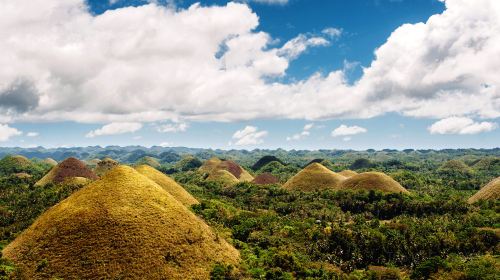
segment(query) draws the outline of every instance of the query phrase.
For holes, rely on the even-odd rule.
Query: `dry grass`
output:
[[[478,191],[478,192],[468,199],[468,203],[472,204],[481,200],[496,200],[500,199],[500,177],[497,178],[493,180]]]
[[[235,162],[230,160],[225,160],[223,161],[217,158],[211,158],[204,163],[199,169],[200,172],[207,173],[209,174],[209,178],[216,178],[222,175],[228,180],[231,181],[229,176],[220,171],[224,170],[230,173],[240,182],[249,182],[253,181],[254,177],[243,168]]]
[[[96,180],[98,177],[82,162],[75,158],[70,157],[51,169],[48,173],[35,184],[37,186],[42,186],[46,185],[50,183],[61,183],[69,178],[76,177],[81,177],[86,178],[92,180]]]
[[[198,200],[197,200],[181,186],[171,178],[159,171],[147,165],[136,166],[135,168],[138,172],[145,176],[159,185],[169,193],[176,199],[184,205],[188,207],[195,204],[199,204]]]
[[[449,160],[441,165],[439,168],[440,171],[450,171],[462,173],[470,173],[471,171],[470,167],[466,165],[463,161],[459,160]]]
[[[339,190],[342,181],[346,178],[336,173],[335,173],[322,165],[318,163],[312,163],[291,178],[285,183],[284,188],[289,190],[310,191],[324,190],[328,189]]]
[[[337,173],[347,178],[353,177],[354,176],[358,174],[356,171],[348,170],[344,170],[340,172]]]
[[[226,170],[216,170],[211,172],[207,178],[207,180],[220,182],[227,186],[231,186],[236,184],[240,182],[235,176],[228,171]]]
[[[265,172],[267,173],[263,173],[254,178],[254,179],[252,182],[259,185],[278,184],[279,182],[278,178],[276,178],[273,174]]]
[[[199,169],[200,172],[205,173],[209,173],[222,162],[221,160],[215,157],[204,162],[202,166]]]
[[[115,167],[119,165],[120,164],[116,161],[110,158],[104,158],[104,159],[98,162],[96,167],[94,170],[95,174],[100,177],[104,176],[107,172],[111,170]]]
[[[218,236],[201,220],[161,187],[130,167],[120,166],[107,173],[103,178],[81,189],[43,214],[15,240],[4,249],[3,256],[13,261],[23,271],[25,279],[51,279],[55,278],[72,279],[207,279],[214,264],[218,262],[237,265],[239,261],[239,252]]]
[[[51,158],[47,158],[43,160],[43,163],[45,163],[51,166],[55,166],[59,163],[58,162]]]
[[[342,184],[342,189],[363,190],[376,190],[384,192],[393,193],[408,193],[408,191],[397,182],[389,176],[383,173],[379,172],[365,172],[354,176],[345,180]]]
[[[160,161],[159,163],[158,159],[148,156],[146,156],[140,159],[136,162],[136,165],[148,165],[152,167],[157,168],[161,166]]]

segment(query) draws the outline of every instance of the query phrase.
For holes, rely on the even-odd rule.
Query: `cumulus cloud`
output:
[[[484,132],[488,132],[493,130],[497,128],[497,124],[492,122],[476,122],[470,118],[464,117],[449,117],[436,122],[427,128],[431,134],[476,134]]]
[[[256,145],[260,144],[264,142],[263,138],[268,135],[268,131],[259,131],[257,127],[253,126],[246,126],[243,130],[239,130],[234,133],[232,138],[236,141],[233,145],[239,146],[243,146]]]
[[[35,137],[39,136],[39,133],[37,132],[29,132],[25,135],[28,137]]]
[[[242,0],[245,2],[253,2],[265,4],[274,5],[278,4],[279,5],[284,5],[288,3],[290,1],[288,0]]]
[[[22,132],[15,128],[8,126],[10,125],[4,124],[0,124],[0,142],[4,142],[8,140],[12,137],[22,135]]]
[[[343,124],[338,127],[332,131],[331,135],[332,137],[351,136],[367,132],[367,129],[355,125],[353,126],[348,126]],[[352,139],[349,137],[345,137],[343,140],[348,141]]]
[[[160,125],[157,127],[157,131],[163,133],[169,133],[184,132],[187,130],[188,126],[188,124],[186,123],[173,123],[175,124],[170,124]]]
[[[131,122],[115,122],[117,123],[112,123],[105,125],[102,127],[98,129],[91,131],[85,135],[88,138],[93,138],[97,136],[115,135],[120,134],[135,132],[141,129],[142,128],[142,124],[141,123]]]
[[[313,122],[309,124],[306,124],[303,129],[302,132],[295,134],[286,138],[287,141],[297,141],[309,136],[310,135],[310,131],[314,126]]]
[[[175,9],[153,3],[137,7],[129,7],[112,10],[100,15],[91,15],[84,0],[19,0],[0,2],[0,105],[0,122],[33,121],[74,121],[95,123],[128,122],[151,122],[182,119],[189,121],[230,121],[277,118],[298,119],[369,118],[391,112],[413,117],[442,118],[465,116],[477,119],[494,119],[500,117],[500,3],[496,0],[445,0],[446,10],[422,23],[402,25],[391,34],[385,43],[376,50],[374,62],[364,68],[362,77],[354,83],[349,83],[343,69],[324,74],[317,73],[306,79],[287,83],[275,78],[285,76],[290,63],[309,48],[327,46],[334,31],[326,29],[320,36],[301,34],[280,46],[266,31],[260,31],[258,17],[247,5],[240,3],[206,7],[196,4],[186,9]]]

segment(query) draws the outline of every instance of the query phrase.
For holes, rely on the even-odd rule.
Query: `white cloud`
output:
[[[118,123],[111,123],[103,126],[102,128],[98,129],[92,131],[87,134],[86,135],[87,138],[92,138],[97,136],[114,135],[128,133],[136,132],[142,128],[142,124],[141,123],[131,122],[122,122]]]
[[[445,0],[447,10],[423,23],[401,25],[375,52],[375,60],[364,68],[362,77],[355,83],[349,83],[343,69],[324,74],[317,73],[306,79],[288,83],[272,77],[284,77],[291,61],[312,47],[329,45],[327,32],[320,36],[300,35],[278,47],[270,35],[259,29],[258,17],[246,4],[230,3],[225,6],[204,7],[198,4],[186,9],[175,9],[154,4],[110,10],[100,15],[90,15],[84,0],[19,0],[0,2],[0,100],[0,122],[73,121],[95,123],[128,122],[151,122],[181,119],[188,121],[232,121],[258,119],[299,119],[368,118],[392,112],[415,117],[438,118],[465,116],[480,120],[500,118],[500,0]]]
[[[161,147],[170,147],[171,145],[171,143],[167,142],[163,142],[158,145]]]
[[[337,38],[341,36],[342,34],[342,29],[340,29],[332,27],[329,27],[322,30],[322,33],[327,35],[332,38]]]
[[[263,138],[268,135],[268,131],[259,131],[257,127],[251,126],[246,126],[243,130],[239,130],[234,133],[232,138],[236,141],[234,145],[238,146],[242,146],[257,145],[263,143]]]
[[[431,134],[476,134],[484,132],[488,132],[493,130],[497,128],[497,124],[492,122],[475,122],[471,119],[466,117],[451,117],[449,118],[443,119],[432,124],[428,129]]]
[[[291,60],[296,58],[299,56],[309,48],[312,47],[325,46],[329,45],[330,42],[324,38],[316,36],[311,37],[301,34],[289,41],[280,49],[279,48],[278,54],[286,57]]]
[[[367,131],[367,129],[355,125],[353,126],[347,126],[343,124],[338,127],[332,131],[331,135],[332,137],[349,136],[355,135],[368,132]],[[343,139],[346,141],[349,141],[351,137],[347,137]]]
[[[25,135],[28,137],[35,137],[39,136],[39,133],[37,132],[29,132]]]
[[[173,124],[170,124],[160,125],[157,127],[157,131],[161,133],[169,133],[184,132],[187,130],[188,126],[188,124],[186,123],[177,123]]]
[[[8,140],[12,137],[22,135],[22,132],[15,128],[8,126],[10,125],[4,124],[0,124],[0,142],[4,142]]]
[[[290,1],[288,0],[242,0],[245,2],[253,2],[265,4],[274,5],[284,5],[288,3]]]
[[[286,138],[287,141],[297,141],[309,136],[310,135],[310,131],[314,126],[314,124],[312,123],[305,125],[302,132],[295,134]]]

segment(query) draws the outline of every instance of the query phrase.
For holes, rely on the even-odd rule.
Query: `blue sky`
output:
[[[257,112],[243,107],[227,114],[223,105],[207,115],[206,110],[183,112],[186,101],[182,100],[168,108],[174,112],[176,116],[150,119],[151,112],[141,112],[140,118],[129,112],[121,126],[104,128],[108,124],[120,122],[113,118],[114,113],[130,110],[125,103],[120,108],[117,101],[92,112],[83,111],[77,119],[63,116],[88,106],[72,107],[68,105],[58,114],[61,109],[40,113],[43,117],[38,118],[21,114],[13,115],[12,110],[3,112],[5,121],[0,121],[9,137],[4,137],[1,146],[32,146],[143,145],[148,146],[159,145],[230,149],[277,148],[293,149],[446,148],[474,147],[479,148],[498,147],[500,133],[497,127],[499,106],[494,104],[484,114],[478,113],[483,103],[496,104],[485,100],[466,110],[462,104],[443,105],[441,98],[443,90],[453,89],[453,94],[470,94],[472,101],[479,93],[467,87],[472,83],[452,85],[447,81],[429,85],[415,85],[420,96],[435,94],[435,98],[424,99],[423,103],[409,109],[405,107],[395,110],[385,109],[401,102],[399,97],[413,94],[411,88],[399,85],[398,70],[385,75],[384,71],[422,67],[417,60],[407,62],[391,58],[389,51],[375,55],[375,50],[382,46],[397,53],[399,44],[408,44],[409,50],[431,40],[413,41],[420,33],[411,28],[395,37],[390,34],[405,24],[425,23],[431,16],[445,12],[445,4],[437,0],[291,0],[283,4],[261,3],[252,0],[247,3],[251,12],[258,17],[258,24],[242,33],[257,37],[260,31],[266,34],[268,41],[264,50],[276,50],[273,55],[286,58],[287,66],[274,71],[283,73],[258,76],[257,83],[251,84],[247,88],[261,87],[260,80],[265,83],[265,91],[273,84],[283,85],[291,91],[317,74],[320,82],[304,88],[329,88],[328,74],[341,70],[345,81],[332,86],[332,92],[338,88],[350,90],[339,96],[354,95],[364,87],[364,83],[381,89],[368,97],[381,102],[371,109],[367,104],[358,105],[364,113],[337,113],[334,97],[330,108],[320,101],[305,107],[300,107],[310,99],[282,98],[267,109]],[[102,0],[89,0],[87,4],[93,18],[114,14],[126,19],[134,16],[126,13],[128,6],[143,7],[148,1],[117,0],[112,3]],[[198,1],[184,0],[176,2],[160,1],[158,11],[169,9],[168,17],[184,13],[185,19],[192,15],[185,10]],[[316,44],[307,45],[296,57],[284,53],[284,46],[301,36],[303,40],[322,39]],[[87,104],[90,109],[103,94],[108,94],[107,85],[99,88],[102,92],[90,92],[93,88],[86,85],[75,87],[82,91],[80,98],[95,94]],[[226,1],[201,1],[201,7],[221,7],[223,16],[232,11],[249,13],[240,9],[229,9]],[[479,89],[495,88],[497,80],[476,73],[473,82],[478,83]],[[149,86],[136,90],[133,84],[124,89],[134,94],[130,104],[152,98],[144,92]],[[220,102],[239,94],[239,89],[233,86],[227,94],[221,88],[221,95],[206,104]],[[147,67],[137,57],[122,63],[121,69],[131,64],[161,73],[163,68]],[[192,92],[183,93],[165,89],[167,104]],[[119,70],[107,78],[110,85],[121,83]],[[192,34],[184,34],[180,27],[172,39],[186,40]],[[172,84],[177,71],[174,66],[163,86]],[[425,46],[429,50],[423,57],[432,56],[436,44]],[[442,55],[441,61],[447,61],[443,50],[435,49],[436,57]],[[328,27],[340,33],[331,37],[324,32]],[[387,85],[378,81],[394,79],[388,86],[390,93],[383,90]],[[279,109],[296,105],[298,113]],[[463,0],[449,0],[457,10]],[[363,68],[373,69],[374,74],[363,76]],[[223,44],[241,35],[231,35],[219,43]],[[34,92],[42,92],[45,84],[41,81]],[[60,74],[59,80],[80,80]],[[374,60],[389,67],[370,66]],[[144,36],[157,36],[145,27]],[[249,109],[254,104],[253,95],[248,97]],[[320,113],[314,115],[300,110],[316,110]],[[426,24],[428,35],[432,33],[432,24]],[[61,73],[49,65],[50,74]],[[62,95],[71,95],[71,91],[67,92],[58,87]],[[3,97],[0,89],[0,102],[11,102]],[[425,70],[405,73],[401,74],[426,73]],[[71,72],[67,66],[62,68],[63,73]],[[247,101],[245,96],[232,102]],[[419,81],[420,76],[405,77]],[[2,93],[8,97],[15,90]],[[120,44],[127,45],[127,40],[121,39]],[[393,69],[388,63],[398,63]],[[208,94],[198,93],[202,99]],[[171,42],[166,38],[165,46]]]

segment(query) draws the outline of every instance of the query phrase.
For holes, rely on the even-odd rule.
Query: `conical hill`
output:
[[[265,173],[263,173],[255,177],[253,181],[252,182],[256,184],[261,185],[277,184],[279,183],[279,179],[272,174],[267,172]]]
[[[347,178],[349,178],[358,174],[356,171],[348,170],[344,170],[337,173]]]
[[[189,193],[185,189],[172,179],[166,175],[154,168],[150,166],[146,165],[141,165],[134,168],[138,171],[138,172],[150,179],[159,185],[185,206],[190,206],[194,204],[200,203]]]
[[[342,181],[346,178],[330,170],[322,165],[318,163],[312,163],[303,169],[285,183],[284,188],[290,190],[309,191],[313,191],[331,189],[338,190]]]
[[[351,177],[345,180],[341,185],[342,189],[361,190],[376,190],[391,193],[408,193],[408,191],[392,178],[384,173],[378,172],[364,172]]]
[[[115,167],[119,165],[120,164],[116,161],[110,158],[104,158],[104,159],[98,162],[96,167],[94,170],[97,176],[101,177],[105,175],[108,172]]]
[[[209,279],[210,272],[216,263],[237,265],[239,261],[239,252],[217,235],[200,219],[160,186],[130,167],[119,166],[107,173],[103,178],[84,187],[44,213],[26,230],[3,250],[3,256],[13,261],[23,271],[25,279]]]
[[[478,192],[468,199],[468,203],[474,203],[481,200],[496,200],[500,199],[500,177],[497,178],[493,180],[478,191]]]
[[[54,167],[42,178],[34,185],[43,186],[49,183],[54,183],[56,184],[61,183],[71,178],[78,177],[86,178],[90,180],[95,180],[98,178],[93,171],[88,168],[83,162],[75,158],[71,157],[60,163]]]

